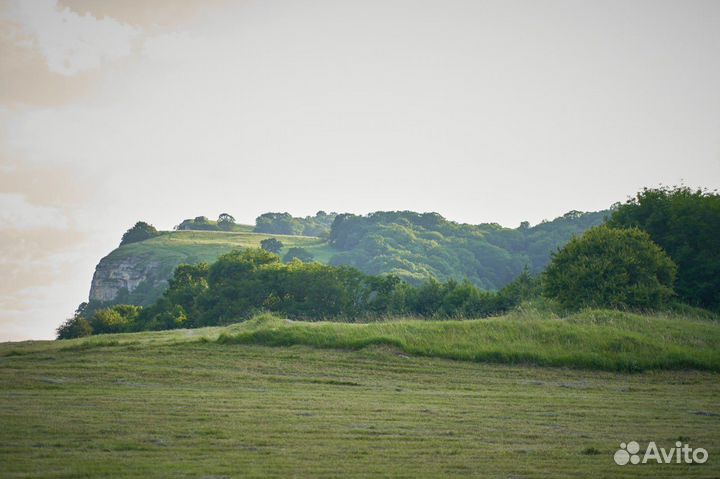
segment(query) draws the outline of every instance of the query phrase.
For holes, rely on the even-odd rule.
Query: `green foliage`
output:
[[[395,315],[410,315],[430,318],[483,317],[507,310],[518,304],[535,281],[528,273],[498,293],[481,291],[468,281],[460,282],[452,280],[442,283],[432,279],[415,287],[392,275],[378,276],[367,275],[354,268],[345,266],[338,267],[298,261],[283,264],[277,255],[255,248],[224,254],[214,264],[182,265],[177,268],[164,295],[153,305],[144,309],[137,315],[123,315],[118,306],[96,312],[93,318],[93,330],[103,333],[132,330],[165,329],[219,325],[245,319],[259,311],[273,311],[286,317],[314,320],[328,319],[351,321]]]
[[[68,339],[79,338],[91,335],[93,331],[91,325],[83,316],[77,314],[68,319],[56,329],[56,335],[57,339]]]
[[[540,273],[548,263],[551,252],[568,241],[571,237],[603,222],[606,212],[590,213],[571,212],[551,222],[544,222],[531,228],[526,221],[517,229],[503,228],[496,224],[469,225],[451,222],[436,213],[418,213],[406,211],[372,213],[366,216],[343,214],[336,216],[329,238],[329,244],[340,251],[330,259],[330,264],[353,266],[369,274],[394,274],[416,285],[429,278],[441,280],[455,279],[459,281],[467,279],[476,286],[488,290],[498,290],[518,276],[527,266],[532,274]]]
[[[331,225],[337,214],[333,213],[328,214],[322,210],[317,212],[315,216],[308,216],[304,218],[293,217],[288,213],[275,213],[271,212],[260,215],[256,220],[255,232],[263,233],[289,235],[297,235],[326,237],[329,233]]]
[[[219,216],[217,221],[210,220],[205,216],[198,216],[192,219],[186,219],[174,227],[175,230],[182,231],[245,231],[249,229],[249,226],[241,225],[236,224],[235,218],[231,215],[227,213],[221,213]]]
[[[647,232],[652,240],[662,247],[678,266],[676,289],[680,298],[692,305],[720,310],[720,194],[683,186],[644,189],[613,212],[609,224],[616,227],[630,228],[637,227]]]
[[[218,218],[217,223],[217,227],[222,230],[227,231],[231,230],[235,223],[235,218],[227,213],[221,213]]]
[[[138,221],[135,225],[124,233],[121,240],[120,245],[124,245],[142,241],[159,235],[159,233],[154,226],[142,221]]]
[[[302,262],[311,262],[314,260],[314,256],[309,252],[305,249],[300,247],[294,247],[289,249],[287,253],[284,255],[283,260],[284,262],[288,263],[296,259]]]
[[[261,248],[271,253],[279,254],[283,247],[283,243],[279,240],[275,238],[268,238],[261,241],[260,244]]]
[[[585,307],[634,308],[653,309],[665,306],[673,295],[673,285],[676,267],[664,251],[651,240],[647,233],[637,229],[617,229],[601,226],[589,230],[581,237],[572,239],[565,247],[555,254],[545,273],[544,282],[545,294],[555,299],[564,307],[575,309]]]
[[[142,309],[141,307],[133,305],[115,305],[115,306],[99,310],[95,312],[89,322],[94,334],[127,332],[133,330],[134,324],[138,318]]]

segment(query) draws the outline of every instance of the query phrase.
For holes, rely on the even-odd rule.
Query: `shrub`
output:
[[[120,246],[127,244],[138,242],[151,238],[160,234],[155,227],[143,221],[139,221],[131,228],[126,231],[123,235],[120,244]]]
[[[116,333],[129,331],[137,318],[142,308],[138,306],[130,305],[117,305],[110,308],[102,309],[95,312],[90,322],[93,332],[97,334],[104,333]]]
[[[673,288],[676,266],[663,250],[651,240],[647,233],[636,229],[614,229],[604,225],[589,230],[581,237],[572,239],[564,248],[554,254],[551,262],[544,275],[544,294],[555,299],[564,307],[572,309],[584,307],[600,307],[654,309],[665,305],[674,294]]]
[[[260,242],[261,248],[271,253],[279,254],[284,244],[279,240],[275,238],[268,238],[264,239]]]
[[[77,314],[73,317],[68,319],[56,329],[56,335],[57,339],[69,339],[90,336],[93,331],[89,322],[83,317]]]

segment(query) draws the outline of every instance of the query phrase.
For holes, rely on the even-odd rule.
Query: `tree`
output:
[[[123,235],[120,244],[120,246],[127,244],[138,242],[151,238],[160,234],[154,226],[142,221],[138,221],[134,226],[126,231]]]
[[[260,244],[262,249],[275,254],[279,254],[283,246],[283,243],[275,238],[268,238],[263,240],[262,240]]]
[[[108,333],[116,333],[129,331],[141,312],[142,308],[134,305],[115,305],[115,306],[96,311],[90,321],[93,333],[97,334]]]
[[[283,261],[287,263],[291,262],[293,259],[297,259],[305,263],[314,261],[314,256],[309,252],[303,248],[299,247],[294,247],[289,249],[285,256],[283,257]]]
[[[674,294],[673,289],[676,266],[663,250],[651,240],[648,234],[638,229],[614,229],[604,225],[589,230],[581,237],[574,238],[563,248],[554,255],[544,275],[544,291],[547,296],[557,299],[562,306],[572,309],[587,307],[634,308],[653,309],[664,306]]]
[[[678,266],[678,271],[676,288],[680,298],[693,305],[715,309],[720,309],[720,239],[720,195],[716,192],[682,187],[645,188],[634,197],[616,208],[607,224],[614,227],[629,228],[636,227],[648,233],[651,239],[663,248]]]
[[[93,331],[89,322],[81,315],[75,314],[73,317],[68,319],[56,329],[56,335],[57,339],[69,339],[83,337],[91,335]]]
[[[223,230],[231,230],[235,223],[235,218],[227,213],[221,213],[218,218],[217,223],[218,227]]]

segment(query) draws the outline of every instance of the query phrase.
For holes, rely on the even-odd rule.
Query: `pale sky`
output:
[[[647,186],[681,183],[711,188],[720,187],[720,1],[591,1],[329,0],[319,1],[61,0],[0,0],[0,301],[0,340],[53,338],[55,329],[87,296],[95,264],[116,246],[123,232],[140,219],[167,230],[184,218],[228,212],[246,224],[265,211],[284,211],[303,216],[320,210],[361,213],[383,210],[435,211],[450,219],[468,223],[496,222],[513,228],[525,219],[534,224],[570,210],[601,210]]]

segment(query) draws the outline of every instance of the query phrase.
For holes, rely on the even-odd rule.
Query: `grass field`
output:
[[[101,336],[71,341],[0,343],[0,477],[562,477],[720,477],[720,378],[716,372],[689,370],[654,370],[638,373],[497,364],[417,356],[404,352],[408,344],[420,345],[437,340],[433,333],[459,327],[459,322],[427,322],[427,331],[414,321],[361,325],[290,323],[267,316],[247,323],[221,328]],[[658,339],[664,330],[670,344],[692,343],[704,334],[706,342],[696,349],[717,349],[717,324],[674,318],[650,318],[595,312],[554,322],[599,328],[611,326],[621,331]],[[611,458],[620,443],[633,440],[671,448],[677,439],[708,450],[710,459],[706,464],[616,466]],[[253,331],[305,331],[328,339],[336,326],[336,346],[349,347],[340,351],[323,339],[317,348],[301,345],[277,347],[233,343],[226,338],[260,341]],[[403,331],[418,334],[416,342],[378,342],[359,349],[346,329],[403,338]],[[465,341],[458,330],[452,340],[459,344],[476,340],[479,332]],[[508,332],[497,333],[495,344],[512,341]],[[492,325],[494,320],[464,322],[468,325]],[[583,348],[582,342],[568,341],[568,348]],[[558,329],[557,342],[567,337]],[[680,326],[667,329],[674,320]]]

